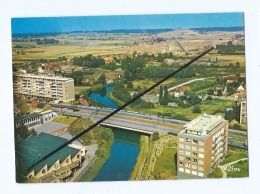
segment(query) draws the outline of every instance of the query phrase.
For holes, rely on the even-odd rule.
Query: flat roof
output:
[[[220,125],[221,123],[225,121],[221,116],[219,116],[203,114],[203,115],[200,116],[196,118],[188,123],[184,125],[184,130],[180,132],[182,133],[186,133],[189,132],[188,134],[199,136],[201,136],[205,135],[209,132],[213,130],[216,126]],[[193,132],[195,133],[192,133]]]
[[[15,73],[14,76],[15,77],[35,78],[46,79],[52,80],[65,81],[72,81],[75,79],[71,78],[67,78],[55,76],[40,75],[30,74],[25,74]]]

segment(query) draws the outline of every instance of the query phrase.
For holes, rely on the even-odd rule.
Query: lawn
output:
[[[52,121],[55,122],[56,122],[70,125],[78,119],[78,117],[67,116],[61,115],[59,116]]]
[[[248,156],[248,151],[246,150],[232,147],[228,147],[228,149],[227,154],[225,158],[221,163],[222,165],[225,164],[238,160],[243,158],[247,158]]]
[[[239,168],[239,171],[227,171],[227,177],[230,178],[237,178],[248,177],[249,175],[248,160],[244,161],[240,161],[237,163],[233,165],[231,165],[235,168]]]
[[[170,178],[172,178],[176,176],[176,168],[175,159],[175,155],[177,152],[177,148],[175,147],[165,147],[161,155],[159,156],[157,161],[155,165],[154,172],[153,172],[155,179],[160,180],[166,180]]]
[[[223,174],[220,168],[218,167],[216,168],[215,168],[213,172],[211,172],[208,176],[208,178],[222,178]]]
[[[142,108],[134,107],[132,108],[139,112],[144,112],[156,115],[159,113],[170,114],[172,118],[174,118],[184,120],[191,120],[195,118],[204,113],[210,114],[223,113],[226,109],[227,108],[232,107],[235,103],[234,101],[228,100],[215,99],[211,100],[207,100],[202,102],[196,105],[200,105],[201,113],[193,113],[193,106],[188,108],[176,107],[162,106],[158,104],[155,104],[155,107],[151,109],[152,108]]]
[[[137,161],[134,167],[134,169],[131,174],[129,178],[129,180],[139,180],[139,175],[141,175],[147,157],[147,153],[149,146],[149,141],[148,136],[141,135],[140,140],[140,150],[139,155],[137,159]]]

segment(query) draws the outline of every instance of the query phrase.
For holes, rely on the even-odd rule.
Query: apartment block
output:
[[[53,100],[58,100],[67,101],[74,100],[75,96],[74,87],[74,79],[72,78],[52,77],[40,75],[26,74],[14,74],[13,81],[13,86],[14,94],[18,95],[22,95],[32,97],[43,98]]]
[[[228,137],[228,121],[224,120],[221,116],[209,115],[205,114],[196,118],[185,125],[183,130],[178,133],[177,171],[177,179],[188,178],[206,178],[211,171],[214,170],[227,153]]]
[[[247,106],[246,99],[243,99],[240,104],[240,124],[245,123],[247,123]]]

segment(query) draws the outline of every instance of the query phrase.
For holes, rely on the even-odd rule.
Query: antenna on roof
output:
[[[165,77],[146,90],[142,92],[135,97],[109,114],[98,121],[94,124],[89,127],[74,137],[69,140],[65,143],[54,150],[39,160],[28,169],[29,171],[35,167],[37,165],[56,153],[57,152],[71,143],[100,124],[115,114],[129,105],[138,99],[145,94],[149,92],[165,81],[177,74],[179,72],[191,65],[192,63],[196,61],[200,58],[205,55],[209,52],[215,48],[213,47],[212,47],[201,54],[197,56],[187,63],[175,71],[169,74]]]

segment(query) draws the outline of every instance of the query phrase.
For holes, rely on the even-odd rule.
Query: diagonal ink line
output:
[[[109,114],[98,121],[94,124],[89,127],[74,137],[69,140],[65,143],[54,150],[39,160],[31,166],[28,170],[29,171],[31,171],[34,167],[42,162],[60,150],[71,143],[76,140],[83,135],[103,122],[124,108],[132,103],[136,100],[156,87],[165,81],[184,69],[203,56],[215,48],[213,47],[210,48],[190,61],[175,71],[171,73],[152,86],[146,90],[142,92],[132,99]]]

